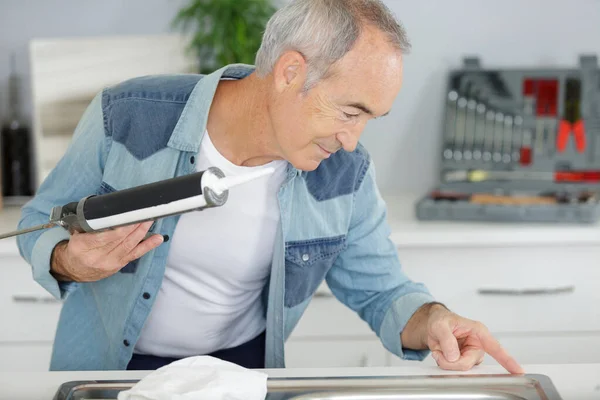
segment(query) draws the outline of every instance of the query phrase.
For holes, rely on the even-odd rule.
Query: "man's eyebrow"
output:
[[[346,106],[355,108],[359,109],[364,112],[372,116],[374,116],[375,115],[373,111],[371,111],[368,107],[361,103],[349,103],[351,104],[346,104]],[[389,111],[382,115],[381,116],[381,117],[386,116],[389,114]]]

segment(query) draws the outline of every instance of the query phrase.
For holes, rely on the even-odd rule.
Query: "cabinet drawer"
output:
[[[55,335],[55,331],[62,303],[55,299],[32,278],[31,268],[25,261],[18,257],[3,256],[0,260],[2,266],[0,270],[0,311],[3,321],[0,331],[0,342],[16,341],[21,342],[52,342]]]
[[[587,335],[547,335],[527,336],[501,335],[495,336],[504,348],[522,365],[547,364],[596,363],[600,363],[600,333]],[[420,365],[431,366],[437,365],[431,356],[427,357],[423,362],[418,362],[402,360],[388,352],[389,366],[416,366]],[[497,361],[487,354],[482,365],[498,365]]]
[[[451,309],[462,316],[483,322],[493,333],[572,332],[600,332],[600,313],[595,305],[600,304],[600,247],[570,247],[494,248],[435,248],[421,249],[403,248],[398,251],[404,270],[412,280],[425,283],[436,299],[444,303]],[[533,289],[527,294],[515,294],[519,289]],[[481,289],[493,290],[487,294],[481,293]],[[567,287],[567,291],[554,290]]]
[[[313,298],[292,333],[291,337],[296,338],[310,338],[327,336],[346,337],[356,337],[369,338],[376,337],[367,324],[354,312],[337,300],[327,289],[323,290],[319,289],[319,296]]]
[[[315,340],[291,340],[287,342],[285,346],[286,356],[286,368],[318,368],[341,367],[365,367],[386,366],[386,351],[378,340],[338,340],[332,337],[331,339]]]
[[[0,240],[0,260],[1,260],[8,256],[13,257],[20,257],[20,255],[15,237],[11,237],[13,238],[8,238]],[[11,224],[6,225],[4,224],[0,225],[1,228],[5,228],[1,232],[7,232],[10,230],[16,229],[16,222],[13,227]],[[5,211],[0,211],[4,215]],[[5,216],[2,214],[2,218]]]
[[[22,344],[8,343],[0,343],[0,372],[44,372],[49,370],[52,348],[52,343],[46,343]]]
[[[600,363],[600,333],[595,334],[567,335],[539,335],[534,337],[528,336],[509,336],[499,335],[498,339],[509,353],[521,364],[561,364],[584,363]],[[487,356],[484,362],[486,364],[497,363],[491,357]]]

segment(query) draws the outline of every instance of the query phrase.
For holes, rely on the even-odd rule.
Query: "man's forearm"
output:
[[[50,272],[56,280],[65,282],[66,281],[72,281],[67,275],[67,271],[65,267],[66,263],[65,258],[65,253],[68,241],[62,241],[57,244],[54,249],[51,256],[50,267]]]
[[[401,334],[402,347],[407,349],[418,350],[423,350],[428,349],[427,338],[427,329],[430,316],[433,312],[440,310],[448,310],[443,304],[435,302],[425,304],[418,309],[409,320]]]

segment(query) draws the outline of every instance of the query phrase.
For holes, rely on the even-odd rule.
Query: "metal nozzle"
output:
[[[0,240],[3,239],[15,236],[40,230],[50,228],[54,226],[54,223],[47,223],[45,224],[39,225],[32,227],[14,231],[3,234],[0,234]]]
[[[223,192],[235,187],[267,175],[274,173],[274,168],[266,168],[261,170],[243,175],[227,177],[222,178],[214,184],[213,190],[219,192]]]

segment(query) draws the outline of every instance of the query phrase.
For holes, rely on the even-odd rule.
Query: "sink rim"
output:
[[[524,385],[531,389],[535,388],[538,393],[536,399],[551,400],[563,400],[549,377],[541,374],[522,374],[518,375],[504,374],[454,374],[450,375],[380,375],[342,376],[336,375],[313,377],[296,376],[284,377],[268,377],[267,382],[268,393],[274,394],[301,390],[316,393],[337,391],[339,393],[353,389],[359,389],[363,391],[370,389],[398,389],[402,390],[423,388],[439,390],[443,388],[478,390],[488,390],[485,385],[508,385],[514,389],[523,389]],[[137,383],[139,379],[131,380],[99,380],[69,381],[62,384],[57,391],[53,400],[70,400],[74,398],[77,392],[95,390],[127,390]],[[288,399],[309,400],[311,397],[297,397],[307,393],[292,393]],[[512,399],[527,399],[530,397],[513,397]],[[499,393],[503,393],[501,387]]]

